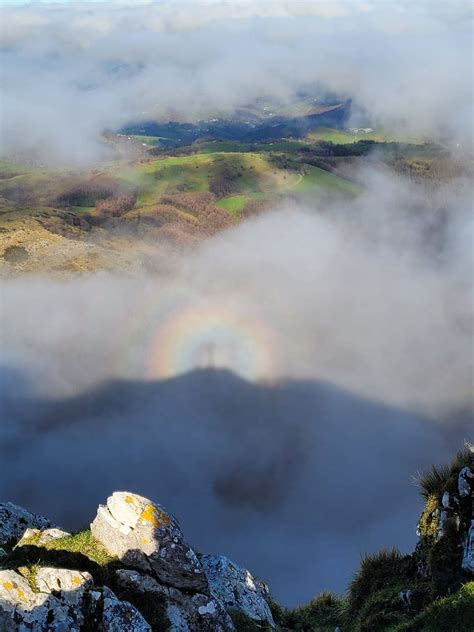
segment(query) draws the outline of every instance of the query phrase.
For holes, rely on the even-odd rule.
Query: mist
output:
[[[396,546],[407,552],[413,547],[421,499],[412,479],[417,470],[447,460],[472,433],[472,224],[469,181],[460,179],[432,192],[401,179],[373,169],[359,173],[367,192],[354,201],[321,205],[290,200],[203,243],[197,250],[171,259],[163,273],[126,278],[104,274],[69,278],[67,282],[35,277],[4,280],[2,287],[2,422],[0,496],[45,514],[64,527],[78,529],[92,519],[96,505],[115,489],[128,489],[160,501],[178,517],[187,536],[198,550],[225,553],[267,581],[276,597],[286,604],[302,603],[326,588],[343,592],[363,552]]]
[[[192,120],[231,115],[236,109],[264,96],[288,102],[301,90],[336,93],[341,99],[352,98],[355,111],[362,109],[377,127],[448,142],[460,152],[472,153],[472,134],[468,132],[472,115],[472,17],[470,3],[461,1],[437,3],[298,2],[262,1],[258,2],[134,2],[35,4],[3,8],[2,53],[2,146],[5,153],[33,154],[45,162],[90,164],[110,155],[101,138],[104,130],[115,130],[131,120]]]

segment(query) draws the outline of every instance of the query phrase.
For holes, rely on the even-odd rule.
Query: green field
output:
[[[6,177],[0,179],[0,196],[28,206],[62,206],[58,200],[65,191],[78,187],[85,179],[89,182],[102,178],[114,182],[123,189],[134,189],[137,193],[137,202],[131,214],[153,212],[163,196],[184,193],[214,192],[218,206],[236,217],[243,211],[248,200],[257,199],[278,199],[285,195],[313,192],[317,195],[324,191],[333,192],[338,191],[347,195],[355,195],[361,190],[356,185],[322,169],[298,163],[292,168],[282,167],[274,157],[284,155],[276,151],[301,143],[288,141],[272,144],[260,144],[257,150],[246,152],[242,151],[242,144],[229,142],[201,144],[200,152],[192,155],[159,157],[143,160],[130,165],[119,162],[106,166],[103,171],[75,173],[69,170],[51,170],[8,162],[0,162],[0,174],[4,173]],[[77,213],[94,212],[94,203],[82,202],[73,208]],[[219,178],[227,183],[221,192],[218,187]],[[224,146],[230,151],[216,151]],[[209,145],[213,151],[203,152]]]
[[[248,200],[248,197],[244,195],[237,195],[224,198],[218,201],[217,205],[221,208],[228,210],[231,214],[236,215],[240,214],[244,208]]]
[[[372,141],[380,143],[397,142],[408,144],[422,144],[422,139],[394,133],[377,131],[367,132],[354,132],[328,128],[322,128],[308,134],[305,138],[306,141],[314,143],[320,141],[330,142],[336,144],[350,144],[362,141]]]
[[[339,177],[329,172],[314,166],[305,165],[305,173],[301,180],[294,188],[295,192],[307,193],[320,189],[331,192],[337,192],[352,196],[358,195],[362,192],[362,188],[358,185],[352,182]]]

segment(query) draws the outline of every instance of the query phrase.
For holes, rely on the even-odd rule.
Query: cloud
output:
[[[132,119],[180,117],[189,120],[232,111],[264,94],[288,101],[300,90],[317,85],[351,99],[370,113],[375,124],[438,138],[449,138],[469,149],[472,108],[472,48],[469,7],[463,2],[432,4],[320,2],[290,3],[280,1],[253,3],[166,2],[162,3],[76,3],[6,7],[3,16],[9,27],[2,32],[3,71],[2,132],[4,150],[35,150],[62,160],[76,159],[84,162],[100,156],[104,149],[99,140],[104,129],[114,129]]]

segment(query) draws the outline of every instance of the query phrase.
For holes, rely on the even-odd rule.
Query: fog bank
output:
[[[341,99],[348,98],[370,115],[375,126],[451,142],[469,153],[473,137],[466,133],[472,119],[472,16],[470,3],[461,1],[437,3],[289,2],[276,1],[234,2],[87,3],[34,4],[3,8],[2,53],[3,77],[2,117],[2,144],[4,152],[33,152],[44,161],[89,163],[107,155],[99,137],[105,129],[115,129],[133,119],[175,119],[192,120],[227,115],[263,96],[288,102],[302,90],[336,93]]]

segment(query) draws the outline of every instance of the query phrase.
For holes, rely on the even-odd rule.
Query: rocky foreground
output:
[[[199,555],[187,543],[176,519],[160,505],[135,494],[117,491],[100,506],[90,528],[90,536],[94,546],[103,550],[101,576],[108,578],[118,594],[105,585],[98,585],[90,572],[71,570],[74,552],[66,568],[43,566],[21,575],[22,568],[0,570],[0,630],[68,631],[72,632],[81,630],[147,632],[153,628],[140,610],[122,597],[129,594],[136,601],[149,601],[142,610],[153,620],[154,628],[179,632],[194,630],[224,632],[236,630],[227,610],[239,612],[252,620],[274,626],[273,618],[267,603],[267,588],[248,572],[223,556]],[[75,537],[52,526],[46,518],[31,513],[11,503],[0,504],[0,542],[6,544],[18,540],[14,550],[40,548],[53,542],[69,541]],[[77,551],[77,563],[82,554]]]
[[[283,609],[271,601],[268,588],[248,571],[222,556],[200,554],[188,544],[176,519],[161,505],[130,492],[114,492],[99,509],[89,528],[72,535],[52,525],[49,520],[11,503],[0,505],[0,632],[231,632],[251,632],[274,629],[313,632],[453,632],[472,632],[474,628],[474,453],[471,446],[458,454],[449,466],[435,469],[419,478],[419,483],[426,501],[418,526],[419,543],[412,555],[404,555],[392,550],[365,557],[345,597],[337,597],[327,593],[314,598],[310,604],[292,611]]]

